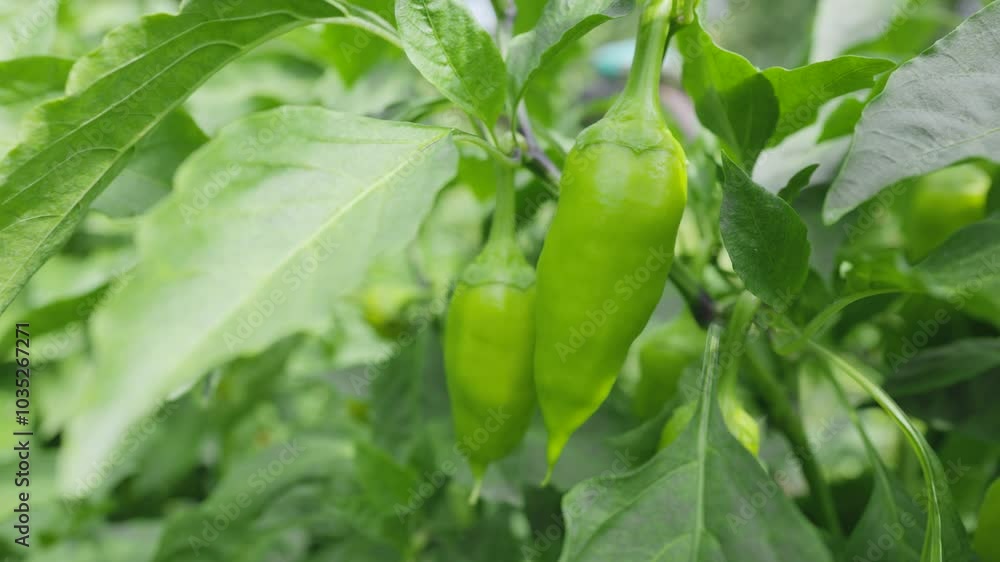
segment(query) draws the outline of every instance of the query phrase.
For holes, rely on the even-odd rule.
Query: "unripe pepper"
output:
[[[505,173],[498,188],[498,203],[490,238],[483,250],[462,274],[451,301],[445,327],[444,356],[447,383],[458,448],[467,459],[477,483],[475,496],[489,463],[505,457],[520,443],[533,416],[536,401],[532,375],[532,362],[535,332],[535,273],[525,259],[514,238],[514,195],[510,177]]]
[[[570,436],[597,410],[612,388],[630,346],[647,323],[664,290],[672,260],[676,235],[686,202],[686,167],[684,151],[666,126],[659,99],[659,78],[669,25],[669,2],[653,2],[643,15],[632,69],[624,92],[605,117],[582,132],[566,159],[557,209],[538,263],[538,300],[535,375],[538,398],[548,432],[547,459],[550,473]]]
[[[641,345],[639,351],[640,378],[635,390],[633,401],[635,413],[640,419],[647,419],[655,416],[668,401],[676,395],[679,380],[688,366],[696,362],[704,350],[706,334],[685,307],[676,318],[655,330]]]

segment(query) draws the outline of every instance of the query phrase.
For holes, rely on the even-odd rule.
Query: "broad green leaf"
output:
[[[567,531],[561,561],[570,562],[625,560],[632,562],[654,562],[671,560],[756,562],[786,560],[833,561],[819,535],[783,493],[781,487],[729,433],[716,400],[715,382],[719,372],[718,330],[710,332],[697,409],[691,421],[676,441],[639,469],[586,481],[573,488],[563,501]]]
[[[247,0],[231,5],[221,5],[211,0],[191,0],[178,15],[154,15],[110,32],[100,48],[77,61],[70,74],[65,97],[46,103],[29,114],[22,132],[22,143],[11,150],[0,165],[0,287],[0,312],[5,308],[37,268],[66,241],[92,201],[123,168],[137,143],[215,71],[261,42],[317,18],[333,18],[341,13],[327,3],[304,0]]]
[[[743,170],[729,159],[724,156],[723,169],[724,178],[723,185],[724,197],[721,210],[720,225],[723,240],[735,270],[750,291],[767,304],[779,310],[787,310],[808,276],[810,248],[806,226],[792,207],[782,199],[770,193],[752,181]]]
[[[777,123],[768,145],[777,145],[790,134],[814,123],[822,106],[833,99],[845,94],[874,86],[874,77],[895,67],[893,61],[852,56],[846,56],[790,70],[778,67],[769,68],[763,71],[764,76],[770,81],[778,98],[780,111]]]
[[[949,238],[915,266],[915,274],[935,293],[945,296],[966,299],[970,294],[982,291],[984,287],[995,287],[1000,280],[1000,217],[991,217],[963,228]]]
[[[118,446],[131,425],[153,411],[157,402],[190,386],[209,369],[241,355],[258,352],[279,339],[298,331],[322,330],[331,319],[336,302],[359,282],[377,255],[400,248],[414,238],[439,189],[454,175],[458,161],[449,130],[357,117],[316,108],[284,108],[255,115],[231,125],[184,163],[175,180],[175,191],[143,223],[138,237],[141,259],[132,281],[95,315],[91,325],[98,368],[106,376],[88,399],[88,411],[72,421],[62,451],[62,490],[78,492],[79,480]]]
[[[455,0],[399,0],[396,5],[396,18],[403,47],[409,59],[427,80],[461,108],[481,118],[487,126],[492,128],[503,108],[506,94],[505,83],[506,69],[499,50],[488,33],[480,26],[466,8]]]
[[[935,391],[979,376],[1000,367],[1000,339],[992,338],[971,338],[924,350],[905,362],[898,360],[894,362],[890,356],[889,363],[893,370],[886,383],[886,390],[895,397]],[[924,324],[930,329],[934,321],[928,321]]]
[[[1000,60],[991,49],[983,47],[995,43],[995,31],[1000,25],[1000,4],[994,1],[918,57],[902,65],[890,78],[884,91],[865,108],[854,135],[852,146],[837,178],[828,193],[824,208],[824,219],[831,224],[883,189],[904,179],[928,173],[959,161],[977,157],[996,159],[1000,151],[1000,129],[996,125],[996,108],[1000,103]]]
[[[700,24],[694,23],[683,28],[677,35],[678,46],[684,57],[683,74],[683,87],[692,98],[701,123],[719,137],[733,159],[748,169],[752,169],[754,162],[773,132],[780,114],[778,99],[771,83],[745,58],[718,46]]]
[[[545,4],[545,8],[534,28],[515,37],[511,43],[508,55],[508,64],[512,85],[513,99],[518,100],[533,77],[555,59],[561,51],[596,27],[607,21],[627,15],[635,8],[635,0],[551,0]]]
[[[39,104],[62,94],[73,61],[51,57],[26,57],[0,62],[0,156],[6,154],[17,142],[19,125],[23,117],[30,109]]]

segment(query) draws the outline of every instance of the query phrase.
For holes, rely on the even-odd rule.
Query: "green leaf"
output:
[[[886,383],[886,390],[895,397],[930,392],[974,378],[1000,367],[1000,338],[972,338],[958,341],[925,350],[901,364],[890,364],[893,370]]]
[[[684,56],[683,73],[683,86],[693,100],[700,122],[718,136],[733,159],[750,170],[773,132],[779,118],[779,103],[772,85],[748,60],[715,44],[710,35],[696,22],[685,27],[677,34],[678,46]]]
[[[924,477],[924,486],[921,504],[927,516],[927,524],[919,562],[949,562],[953,560],[970,560],[968,538],[952,498],[948,485],[948,476],[931,446],[902,409],[874,382],[868,368],[855,363],[811,340],[808,345],[832,367],[846,374],[866,392],[893,420],[903,433],[909,445],[916,455]]]
[[[752,181],[743,170],[725,156],[723,166],[724,181],[723,185],[724,197],[721,211],[720,224],[723,240],[735,270],[750,291],[770,306],[780,310],[787,310],[808,276],[810,248],[806,226],[792,207],[782,199],[770,193]]]
[[[813,164],[804,168],[791,177],[785,186],[779,191],[778,196],[787,202],[791,205],[796,200],[803,189],[809,185],[813,174],[820,165],[818,164]]]
[[[923,511],[908,493],[896,476],[888,470],[879,455],[860,416],[849,401],[839,381],[830,376],[836,393],[860,436],[871,465],[874,483],[873,490],[863,513],[847,541],[842,560],[856,560],[876,557],[893,562],[919,562],[927,518]]]
[[[789,70],[777,66],[763,71],[764,76],[770,81],[779,100],[780,113],[775,129],[769,140],[769,146],[777,145],[790,134],[814,123],[822,106],[833,99],[845,94],[874,86],[874,77],[895,67],[895,63],[887,60],[852,56],[846,56]]]
[[[720,138],[732,157],[749,170],[763,147],[776,145],[793,133],[814,123],[821,107],[836,97],[861,89],[873,86],[873,77],[892,68],[895,64],[887,60],[848,56],[789,70],[775,66],[760,72],[746,59],[715,44],[709,34],[696,23],[678,32],[678,44],[684,56],[683,85],[693,100],[700,121]]]
[[[787,560],[832,561],[832,557],[816,532],[752,455],[729,434],[717,403],[715,385],[719,369],[719,331],[716,326],[710,333],[697,409],[691,422],[676,441],[639,469],[586,481],[571,489],[562,506],[567,520],[567,536],[560,560],[567,562],[626,560],[633,562],[649,562],[669,560],[738,560],[748,562]]]
[[[230,61],[264,41],[315,19],[339,16],[340,12],[328,3],[303,0],[247,0],[231,5],[221,5],[212,0],[191,0],[178,15],[154,15],[108,33],[100,48],[77,61],[70,74],[66,97],[44,104],[31,113],[22,133],[23,143],[12,149],[0,167],[0,301],[1,312],[40,265],[66,241],[92,201],[122,169],[136,144],[208,77]]]
[[[915,273],[933,292],[942,296],[964,298],[970,293],[995,285],[1000,279],[1000,217],[991,217],[963,228],[949,238],[914,267]]]
[[[1000,87],[1000,61],[992,50],[984,47],[995,42],[995,31],[1000,25],[1000,4],[994,1],[918,57],[906,63],[892,74],[884,91],[867,106],[854,134],[852,147],[837,178],[828,193],[824,208],[824,219],[829,223],[836,221],[883,189],[901,180],[930,172],[962,160],[977,157],[996,159],[1000,151],[1000,132],[995,117]]]
[[[441,187],[454,176],[458,158],[448,130],[345,115],[318,108],[284,108],[251,116],[228,127],[185,162],[177,175],[174,193],[143,222],[138,238],[141,260],[130,283],[96,313],[91,324],[98,369],[107,376],[88,398],[88,410],[70,424],[62,451],[62,487],[67,491],[118,446],[129,427],[152,411],[157,402],[190,386],[207,370],[243,354],[258,352],[289,334],[312,329],[320,333],[331,318],[337,300],[356,286],[375,257],[410,242]]]
[[[399,0],[396,5],[396,17],[402,43],[408,58],[427,80],[462,109],[481,118],[488,127],[493,127],[503,109],[506,93],[505,85],[506,69],[499,50],[488,33],[480,26],[464,6],[453,0]]]
[[[515,37],[511,43],[508,55],[508,63],[512,86],[513,100],[519,100],[529,82],[568,46],[579,39],[598,26],[612,19],[620,18],[632,12],[635,6],[635,0],[551,0],[545,6],[544,11],[533,29]]]
[[[842,101],[830,114],[826,119],[819,137],[816,138],[816,143],[820,143],[829,140],[852,134],[857,123],[860,119],[867,101],[854,98],[849,98]]]

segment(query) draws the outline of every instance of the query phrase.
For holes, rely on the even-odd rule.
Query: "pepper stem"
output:
[[[646,5],[640,19],[640,25],[631,68],[623,94],[619,99],[619,104],[624,100],[630,102],[640,101],[656,108],[660,108],[660,94],[659,90],[662,67],[671,25],[674,8],[672,0],[650,0]]]
[[[489,244],[505,243],[515,241],[516,225],[516,203],[513,178],[513,170],[505,166],[497,165],[496,205],[489,237]]]

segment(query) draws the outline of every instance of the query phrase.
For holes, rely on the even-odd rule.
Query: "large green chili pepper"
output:
[[[462,274],[451,301],[445,328],[444,356],[447,381],[458,448],[468,460],[477,482],[476,494],[488,464],[507,455],[520,443],[533,416],[536,398],[532,377],[532,352],[534,344],[535,276],[514,239],[514,195],[509,170],[505,170],[498,187],[497,207],[489,240],[483,250]]]
[[[664,290],[672,260],[676,235],[686,202],[685,153],[666,125],[659,99],[659,76],[670,23],[668,2],[652,2],[644,11],[631,72],[625,90],[604,118],[580,133],[566,160],[557,210],[543,247],[538,266],[538,300],[535,374],[539,400],[548,433],[547,459],[550,473],[570,436],[595,412],[610,392],[630,346],[647,323]]]
[[[643,341],[639,349],[640,378],[635,390],[633,402],[636,415],[642,419],[654,417],[668,401],[676,394],[679,381],[686,368],[697,361],[705,348],[706,333],[697,323],[686,307],[676,318],[660,327]]]

